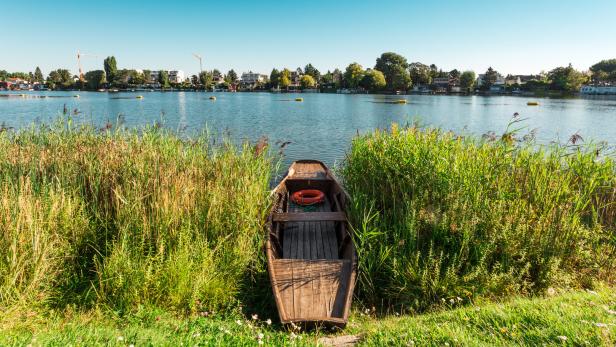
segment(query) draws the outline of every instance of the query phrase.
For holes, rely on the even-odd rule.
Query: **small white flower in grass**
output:
[[[559,340],[565,342],[563,341],[567,341],[568,337],[567,339],[567,336],[557,336],[557,337]]]
[[[272,324],[272,320],[270,319],[268,319],[265,321],[267,325],[271,325]]]
[[[595,326],[600,327],[607,327],[608,325],[604,323],[596,322],[598,323],[594,323]]]
[[[258,335],[258,339],[263,339],[264,338],[264,334],[263,333],[259,333]]]
[[[241,326],[243,324],[241,320],[237,319],[239,320],[236,320],[236,324]]]
[[[464,300],[460,297],[456,297],[456,299],[459,303],[460,302]]]
[[[134,344],[130,344],[129,347],[135,347]]]
[[[123,341],[124,339],[124,337],[122,336],[118,336],[117,339],[117,341]]]
[[[252,320],[257,320],[258,319],[258,315],[257,314],[253,314],[252,316]]]
[[[294,332],[291,332],[290,337],[293,341],[297,336]]]
[[[456,301],[452,298],[449,300],[451,304],[454,304],[455,302]]]
[[[263,340],[259,340],[258,343],[259,345],[263,345],[264,344]]]

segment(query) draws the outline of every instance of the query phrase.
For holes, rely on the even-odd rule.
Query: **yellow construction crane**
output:
[[[79,79],[80,81],[84,81],[84,76],[82,67],[81,62],[81,57],[85,57],[86,56],[91,57],[98,58],[98,56],[93,54],[82,53],[81,54],[79,50],[77,52],[77,58],[79,73]]]

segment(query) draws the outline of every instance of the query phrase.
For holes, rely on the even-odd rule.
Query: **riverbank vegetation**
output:
[[[220,309],[235,305],[258,255],[272,164],[266,156],[258,155],[248,146],[237,148],[227,143],[215,144],[206,136],[187,141],[154,126],[141,131],[116,131],[73,126],[69,121],[46,127],[0,133],[0,193],[0,310],[6,314],[12,311],[102,307],[115,312],[131,312],[143,306],[154,306],[178,312]]]
[[[76,342],[87,344],[153,344],[188,342],[251,344],[313,344],[326,331],[304,332],[279,326],[261,250],[264,221],[269,207],[268,188],[277,163],[264,152],[265,144],[236,146],[208,135],[185,140],[157,126],[128,131],[74,125],[71,120],[0,134],[0,344],[42,344]],[[365,344],[402,343],[440,344],[557,343],[560,335],[577,344],[613,344],[616,306],[613,288],[616,270],[616,162],[599,146],[579,146],[579,137],[573,136],[567,145],[541,147],[512,130],[498,136],[492,133],[481,139],[438,130],[393,125],[389,131],[380,130],[355,138],[339,173],[353,199],[351,215],[359,256],[358,282],[352,318],[344,334],[359,335]]]
[[[516,131],[508,131],[499,137],[489,133],[481,140],[435,129],[421,129],[413,126],[402,128],[395,125],[388,131],[377,131],[355,139],[342,170],[346,186],[355,203],[353,214],[359,253],[359,295],[367,305],[395,307],[401,310],[423,310],[453,302],[472,303],[479,297],[508,297],[512,295],[540,294],[554,287],[592,288],[596,281],[613,281],[616,270],[616,164],[612,158],[602,156],[600,146],[580,147],[575,135],[567,146],[539,147],[530,140],[518,142]]]

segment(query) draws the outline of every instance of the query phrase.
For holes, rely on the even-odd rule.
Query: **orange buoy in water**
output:
[[[314,189],[307,189],[305,190],[300,190],[293,193],[291,198],[293,202],[299,205],[304,206],[312,205],[321,203],[325,200],[325,195],[322,191]]]

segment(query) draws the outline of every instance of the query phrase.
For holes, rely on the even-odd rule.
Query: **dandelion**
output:
[[[257,320],[258,319],[258,315],[257,314],[253,314],[252,316],[252,320]]]
[[[117,339],[117,341],[123,341],[124,339],[124,337],[122,336],[118,336]]]
[[[268,319],[265,321],[267,325],[271,325],[272,324],[272,320],[270,319]]]
[[[567,336],[557,336],[558,339],[563,342],[567,341]]]

